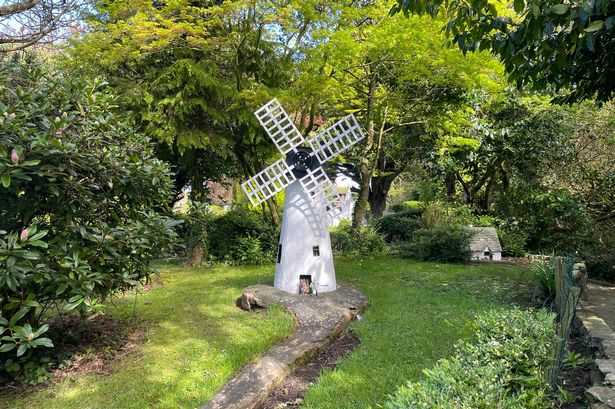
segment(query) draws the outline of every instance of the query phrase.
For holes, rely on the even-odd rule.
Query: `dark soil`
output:
[[[339,362],[349,354],[360,342],[357,336],[350,331],[344,333],[326,348],[312,357],[305,363],[295,368],[292,372],[269,396],[266,402],[259,409],[298,408],[303,402],[303,397],[309,388],[320,375],[323,370],[335,368]]]
[[[593,361],[596,352],[594,348],[586,344],[581,336],[576,333],[572,333],[568,345],[568,351],[578,353],[581,357],[580,361],[576,366],[565,362],[560,374],[561,378],[560,385],[563,390],[565,390],[571,399],[567,402],[559,402],[557,407],[564,409],[584,409],[589,407],[585,397],[585,391],[592,386],[591,372],[595,367]]]
[[[61,314],[45,322],[50,325],[50,329],[45,335],[53,340],[54,345],[53,349],[41,348],[34,350],[33,362],[46,371],[47,376],[35,381],[29,379],[22,373],[17,373],[17,377],[8,377],[0,372],[0,394],[10,393],[19,394],[24,392],[35,384],[41,387],[48,383],[76,373],[91,373],[106,374],[110,363],[124,357],[136,347],[145,337],[145,332],[142,326],[134,319],[121,319],[113,316],[101,315],[95,316],[84,322],[80,317],[72,314]]]

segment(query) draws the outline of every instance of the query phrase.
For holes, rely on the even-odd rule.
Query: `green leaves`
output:
[[[515,12],[520,13],[524,10],[525,4],[525,0],[514,0],[514,8]]]
[[[0,362],[15,358],[20,364],[28,361],[32,348],[53,348],[53,341],[45,336],[49,326],[36,326],[47,307],[55,304],[87,316],[103,308],[100,300],[145,281],[151,272],[149,261],[156,255],[169,251],[176,236],[173,222],[167,215],[165,205],[171,198],[171,174],[167,165],[153,156],[152,144],[147,137],[134,131],[132,121],[118,110],[117,96],[101,91],[97,84],[51,72],[42,75],[40,71],[0,63],[0,116],[8,109],[10,118],[0,128],[0,207],[2,211],[0,231]]]
[[[566,14],[568,11],[569,10],[569,6],[565,4],[558,4],[551,7],[551,11],[555,14],[560,15]]]
[[[510,81],[516,83],[518,88],[531,88],[537,90],[555,90],[563,93],[554,100],[566,103],[595,99],[600,102],[607,102],[615,97],[615,82],[611,80],[615,74],[612,70],[603,68],[612,66],[612,61],[615,56],[615,48],[610,45],[615,37],[615,0],[601,0],[594,2],[563,3],[551,0],[533,0],[529,2],[513,0],[514,10],[520,16],[518,20],[494,16],[486,0],[465,3],[460,0],[454,0],[443,4],[444,13],[450,17],[445,29],[452,42],[464,51],[490,50],[502,59]],[[440,0],[418,0],[410,2],[399,0],[395,9],[420,14],[417,10],[432,5],[441,5]],[[562,46],[565,52],[558,52],[556,64],[552,63],[553,49]]]
[[[585,32],[594,32],[599,30],[603,28],[604,24],[604,21],[600,20],[599,20],[592,22],[586,29],[585,27]]]

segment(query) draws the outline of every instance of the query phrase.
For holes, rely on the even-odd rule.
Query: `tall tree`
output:
[[[115,86],[123,90],[147,133],[172,146],[181,154],[190,149],[205,149],[236,162],[242,176],[246,178],[252,176],[266,164],[275,151],[273,145],[252,114],[259,106],[275,95],[283,99],[284,95],[279,90],[287,86],[292,79],[294,59],[307,44],[312,28],[328,17],[327,9],[315,1],[284,1],[245,0],[233,2],[195,2],[184,0],[169,2],[156,2],[116,0],[100,8],[97,21],[92,22],[94,30],[79,43],[74,53],[79,63],[87,62],[96,69],[102,64]],[[269,199],[267,203],[273,222],[280,222],[275,201]]]
[[[318,31],[314,37],[320,41],[319,45],[309,52],[302,67],[302,75],[296,83],[298,98],[304,97],[304,105],[310,113],[316,106],[328,117],[344,112],[356,112],[362,119],[366,132],[366,141],[354,151],[361,177],[359,198],[356,203],[353,223],[356,227],[362,222],[371,193],[374,215],[380,215],[392,181],[423,148],[422,144],[439,135],[444,135],[451,131],[451,118],[458,120],[457,111],[465,111],[467,105],[465,95],[471,89],[481,86],[498,88],[499,64],[486,55],[478,55],[465,60],[461,52],[443,47],[444,39],[436,22],[387,16],[388,6],[383,2],[351,3],[341,8],[338,22]]]

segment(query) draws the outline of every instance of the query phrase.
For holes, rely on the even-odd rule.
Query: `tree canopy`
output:
[[[490,0],[477,0],[470,2],[455,0],[398,0],[391,12],[434,16],[443,15],[449,20],[443,27],[452,42],[464,51],[488,50],[500,57],[511,80],[519,86],[548,91],[566,91],[556,99],[567,102],[596,99],[601,102],[610,101],[615,95],[615,3],[611,0],[584,0],[572,2],[563,2],[559,0],[514,0],[511,5]]]

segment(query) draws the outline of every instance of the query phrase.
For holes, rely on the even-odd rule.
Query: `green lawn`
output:
[[[147,342],[111,368],[109,375],[77,375],[17,399],[0,400],[0,407],[21,408],[193,408],[209,399],[232,374],[272,344],[292,331],[292,319],[279,309],[257,314],[243,313],[233,303],[243,287],[272,278],[274,267],[242,268],[185,269],[167,264],[161,272],[165,285],[139,297],[137,311],[150,326]],[[363,320],[354,324],[353,328],[362,344],[333,371],[327,371],[305,397],[305,408],[374,408],[401,384],[420,377],[422,369],[430,367],[437,359],[451,353],[453,343],[466,334],[465,322],[477,312],[493,308],[507,307],[530,291],[526,270],[511,265],[448,265],[387,258],[338,258],[336,265],[338,279],[358,285],[369,297],[370,303]],[[117,314],[131,314],[132,306],[127,300]]]
[[[511,307],[513,303],[523,302],[531,292],[527,269],[504,264],[481,264],[459,265],[414,262],[407,260],[379,258],[371,259],[341,259],[335,264],[338,279],[353,283],[362,289],[369,298],[370,303],[362,321],[355,323],[353,329],[361,340],[361,345],[334,370],[325,372],[305,396],[304,408],[376,408],[403,383],[420,378],[423,369],[431,367],[437,359],[449,355],[456,340],[467,335],[466,322],[478,312],[489,309]]]
[[[149,328],[145,342],[122,361],[112,366],[109,375],[82,375],[72,376],[45,389],[8,401],[0,397],[0,407],[13,408],[77,409],[98,408],[102,409],[139,408],[194,408],[210,399],[233,374],[276,342],[293,332],[294,326],[292,317],[279,308],[254,314],[243,312],[235,306],[235,300],[246,286],[262,281],[270,268],[210,268],[187,269],[171,265],[163,265],[160,269],[164,285],[138,297],[137,314],[142,317]],[[134,297],[129,297],[119,305],[119,310],[109,312],[125,315],[132,314]]]

